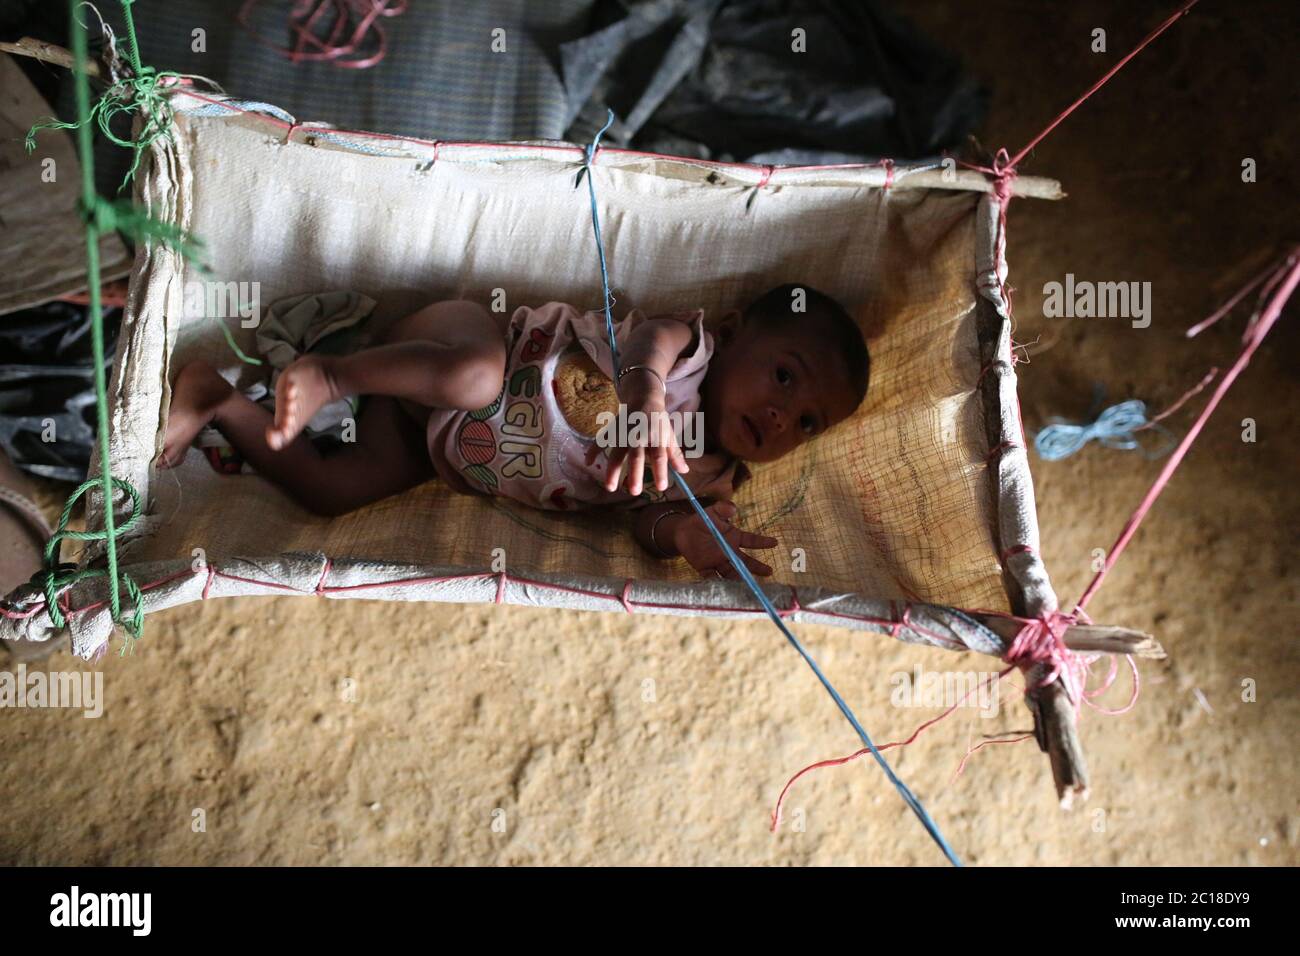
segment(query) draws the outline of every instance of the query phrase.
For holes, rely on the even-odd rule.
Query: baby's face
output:
[[[853,414],[859,400],[843,362],[826,343],[793,330],[755,330],[745,328],[721,337],[716,354],[710,362],[703,398],[704,426],[713,443],[735,457],[754,462],[773,462]]]

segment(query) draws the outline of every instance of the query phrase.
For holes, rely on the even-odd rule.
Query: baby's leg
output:
[[[175,385],[162,465],[169,466],[180,461],[197,432],[210,422],[259,473],[278,485],[305,508],[319,515],[337,516],[425,482],[435,475],[422,432],[393,398],[377,397],[367,400],[356,424],[356,442],[345,443],[336,451],[323,456],[306,436],[299,435],[284,448],[274,451],[267,447],[265,435],[272,419],[271,413],[233,389],[214,369],[202,362],[193,362],[182,370]]]
[[[478,409],[493,402],[500,390],[507,357],[503,334],[509,316],[491,313],[475,303],[464,301],[439,302],[399,321],[389,333],[387,344],[344,356],[303,356],[283,371],[277,384],[275,422],[266,429],[266,443],[273,449],[283,448],[297,436],[323,404],[349,395],[380,395],[404,399],[428,408]]]

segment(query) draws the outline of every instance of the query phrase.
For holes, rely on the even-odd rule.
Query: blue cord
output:
[[[1069,457],[1081,450],[1089,441],[1095,440],[1107,447],[1125,450],[1137,449],[1141,447],[1133,432],[1144,427],[1151,427],[1171,438],[1162,427],[1148,422],[1145,403],[1139,400],[1129,400],[1107,408],[1091,421],[1080,424],[1056,421],[1039,430],[1034,437],[1035,450],[1044,461],[1056,461]],[[1172,446],[1172,440],[1163,447],[1146,453],[1148,458],[1157,458],[1168,452]]]
[[[741,559],[719,531],[684,479],[674,468],[672,476],[744,582],[768,615],[816,676],[891,782],[954,867],[962,865],[936,825],[919,800],[896,774],[874,744],[864,727],[809,653],[788,627]],[[614,115],[611,109],[606,123],[587,147],[584,169],[589,190],[592,220],[598,252],[602,284],[605,319],[615,377],[620,366],[611,311],[611,299],[606,258],[600,225],[593,177],[591,170],[600,139],[613,123]]]

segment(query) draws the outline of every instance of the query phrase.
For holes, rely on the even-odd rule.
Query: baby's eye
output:
[[[806,434],[813,435],[816,429],[816,422],[811,416],[805,415],[801,417],[800,422],[801,427]]]
[[[784,385],[789,384],[792,379],[792,374],[784,367],[778,366],[776,370],[776,376],[778,383]]]

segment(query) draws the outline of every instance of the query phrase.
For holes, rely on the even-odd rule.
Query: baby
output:
[[[314,513],[335,517],[437,477],[459,492],[508,496],[539,508],[568,509],[596,506],[635,507],[634,537],[659,559],[682,557],[703,574],[732,579],[738,575],[668,473],[670,467],[681,473],[723,534],[754,574],[771,575],[771,568],[739,549],[771,549],[777,540],[732,526],[734,489],[749,476],[743,461],[771,463],[850,416],[866,395],[870,356],[858,326],[835,300],[809,287],[788,284],[769,291],[744,310],[726,313],[712,334],[702,327],[703,310],[650,317],[634,310],[615,325],[621,369],[613,369],[603,314],[556,303],[502,315],[465,300],[437,302],[397,322],[379,346],[343,356],[306,354],[281,372],[273,414],[238,392],[212,367],[196,360],[183,368],[175,381],[161,466],[178,464],[201,429],[212,424],[254,469]],[[323,405],[347,396],[364,396],[353,441],[323,453],[302,430]]]

